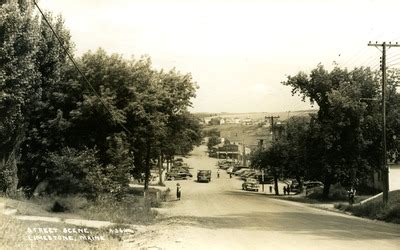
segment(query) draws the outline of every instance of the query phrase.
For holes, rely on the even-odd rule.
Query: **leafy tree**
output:
[[[362,100],[378,99],[378,82],[376,76],[367,68],[357,68],[349,72],[336,67],[330,73],[320,65],[308,76],[302,72],[293,77],[289,76],[284,84],[293,87],[292,94],[299,93],[303,99],[309,98],[312,103],[317,103],[319,107],[318,114],[313,118],[311,123],[308,152],[309,176],[320,177],[324,183],[324,197],[328,197],[330,185],[338,181],[345,183],[352,183],[358,178],[362,178],[371,168],[376,167],[366,160],[364,156],[368,149],[376,152],[380,150],[370,142],[377,133],[367,134],[363,129],[365,125],[365,118],[371,118],[370,110],[376,110],[375,104],[369,105]],[[374,122],[374,119],[366,121]]]
[[[38,92],[41,94],[30,105],[25,114],[26,137],[22,144],[21,159],[19,167],[20,186],[30,187],[32,189],[40,182],[47,178],[48,169],[44,163],[49,156],[49,153],[61,150],[65,145],[66,132],[71,123],[68,119],[68,106],[66,101],[68,94],[64,81],[64,75],[68,62],[64,50],[48,26],[42,18],[38,26],[38,32],[37,51],[34,58],[35,66],[39,75],[38,86]],[[46,17],[52,24],[62,42],[65,47],[69,48],[73,46],[71,42],[69,33],[65,28],[61,17],[54,19],[49,12]]]
[[[128,184],[129,177],[128,173],[140,174],[144,172],[146,176],[145,188],[147,191],[151,161],[167,154],[171,157],[176,153],[187,154],[201,139],[199,121],[187,111],[197,88],[190,74],[182,74],[174,69],[167,72],[154,70],[149,57],[127,60],[118,55],[109,55],[103,50],[85,53],[77,62],[85,76],[79,75],[74,66],[68,63],[64,50],[45,22],[35,16],[28,2],[1,4],[0,15],[0,59],[1,63],[0,76],[0,172],[2,190],[12,195],[17,186],[17,166],[20,179],[19,185],[33,190],[38,183],[45,180],[52,184],[56,192],[63,192],[55,188],[56,181],[72,186],[64,189],[65,192],[108,192],[121,193]],[[47,12],[46,17],[52,24],[64,47],[71,51],[73,45],[60,17],[55,19]],[[103,185],[111,188],[101,188],[95,185]],[[82,181],[81,185],[76,185],[75,181]]]
[[[38,39],[37,30],[37,18],[32,15],[32,11],[26,3],[19,5],[16,2],[12,1],[1,5],[0,10],[0,109],[0,160],[1,184],[2,190],[12,197],[15,193],[18,184],[17,169],[17,163],[20,157],[20,148],[25,136],[25,117],[30,107],[40,96],[39,74],[35,66],[35,55],[37,51],[37,43]]]
[[[220,131],[216,128],[211,128],[213,129],[203,130],[203,136],[206,137],[215,136],[220,137],[221,135]]]
[[[251,166],[259,169],[263,169],[265,174],[266,173],[270,175],[274,177],[274,184],[275,194],[279,196],[278,181],[282,174],[284,164],[285,165],[288,153],[288,145],[282,140],[275,140],[268,149],[264,150],[258,150],[253,153],[250,158],[251,162]]]
[[[285,141],[287,146],[287,156],[286,161],[283,167],[284,168],[283,172],[285,176],[290,178],[295,177],[301,188],[302,186],[303,177],[307,176],[307,150],[309,147],[313,147],[313,145],[308,145],[307,141],[310,135],[309,130],[310,117],[292,117],[287,121],[287,125],[285,128],[285,136],[280,139]]]
[[[210,136],[207,144],[208,149],[211,150],[211,148],[220,143],[221,143],[221,141],[220,137],[215,136],[211,136],[211,138]]]

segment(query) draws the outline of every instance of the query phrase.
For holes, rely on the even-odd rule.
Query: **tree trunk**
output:
[[[18,184],[18,174],[17,161],[15,153],[17,149],[15,147],[14,149],[11,153],[7,155],[7,154],[2,155],[2,156],[0,160],[0,170],[2,173],[2,178],[1,182],[2,188],[5,193],[8,197],[15,197],[16,195],[17,188]]]
[[[159,176],[159,185],[163,185],[163,181],[162,177],[163,171],[163,157],[161,153],[158,158],[158,162]]]
[[[278,182],[278,176],[276,175],[274,175],[274,184],[275,194],[278,195],[279,195]]]
[[[149,141],[148,140],[146,147],[147,145],[146,150],[145,167],[145,177],[144,190],[145,194],[148,190],[150,177],[150,157],[151,145]]]
[[[299,189],[299,193],[302,193],[304,189],[302,180],[300,176],[296,176],[296,181],[297,179]]]
[[[323,192],[322,197],[324,199],[328,199],[329,197],[329,195],[330,187],[332,183],[332,179],[330,175],[326,175],[328,176],[325,176]]]
[[[145,168],[145,173],[144,192],[144,207],[146,210],[150,210],[150,199],[148,190],[149,186],[150,174],[150,158],[151,146],[151,142],[149,141],[147,141],[146,149]]]

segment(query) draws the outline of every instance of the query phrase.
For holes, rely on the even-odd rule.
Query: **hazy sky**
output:
[[[331,69],[334,61],[341,66],[351,68],[362,65],[379,68],[380,50],[367,46],[368,41],[400,41],[400,1],[340,1],[260,0],[235,1],[213,0],[158,0],[116,0],[112,1],[100,0],[41,0],[39,3],[42,8],[62,15],[76,45],[76,54],[80,55],[88,50],[94,50],[100,47],[111,53],[123,54],[127,58],[147,54],[152,58],[154,67],[168,69],[175,67],[183,73],[190,72],[200,88],[197,93],[197,98],[193,100],[193,112],[273,112],[304,109],[310,108],[309,104],[301,101],[299,97],[292,97],[289,88],[280,83],[285,80],[287,75],[293,75],[300,71],[308,72],[320,63]],[[400,64],[400,48],[393,48],[388,51],[388,65],[395,67]]]

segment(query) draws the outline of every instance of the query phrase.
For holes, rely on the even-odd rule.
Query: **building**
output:
[[[389,191],[398,190],[400,190],[400,162],[396,162],[398,163],[390,163],[388,164],[389,170]],[[373,173],[373,182],[368,185],[378,190],[383,190],[383,175],[380,170]]]
[[[222,159],[231,159],[235,160],[242,161],[249,158],[251,152],[250,148],[238,143],[228,144],[224,144],[222,143],[216,146],[215,146],[217,157],[217,158]]]
[[[400,162],[396,163],[398,164],[389,164],[389,191],[398,190],[400,190]]]
[[[253,125],[253,120],[250,118],[248,117],[242,121],[242,124],[245,125]]]

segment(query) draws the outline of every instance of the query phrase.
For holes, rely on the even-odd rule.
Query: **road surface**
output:
[[[193,168],[192,172],[195,177],[197,169],[212,169],[212,181],[208,183],[198,183],[194,180],[171,181],[165,182],[172,190],[170,200],[159,210],[163,217],[155,230],[158,234],[142,242],[141,247],[151,249],[297,249],[400,249],[400,226],[392,224],[367,220],[333,212],[313,208],[308,205],[274,199],[267,193],[241,191],[241,181],[235,177],[231,179],[222,169],[220,179],[216,177],[216,159],[208,158],[205,153],[205,147],[201,146],[193,151],[190,157],[184,160]],[[182,188],[182,197],[180,201],[175,200],[175,189],[178,181]]]

